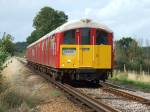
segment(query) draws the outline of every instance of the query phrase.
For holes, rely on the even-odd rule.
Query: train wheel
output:
[[[59,76],[60,80],[63,85],[64,82],[64,73],[62,71]]]
[[[95,83],[98,84],[99,84],[99,80],[95,80]]]
[[[99,80],[93,80],[90,82],[97,84],[99,84]]]
[[[95,80],[93,81],[95,84],[99,84],[99,80]]]

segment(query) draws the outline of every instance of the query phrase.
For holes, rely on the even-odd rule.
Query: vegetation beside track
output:
[[[30,95],[30,96],[25,93],[21,92],[23,90],[18,90],[15,86],[14,84],[14,86],[10,84],[10,83],[5,80],[5,75],[4,77],[1,73],[0,75],[0,112],[35,112],[35,108],[33,111],[31,111],[36,105],[40,103],[40,99]],[[7,61],[10,62],[10,61],[11,60]]]
[[[0,40],[0,71],[1,73],[1,69],[2,71],[5,66],[3,66],[4,63],[9,56],[13,56],[14,54],[15,48],[14,47],[13,38],[10,34],[6,34],[5,31],[1,39]]]
[[[1,74],[2,70],[8,66],[8,64],[12,62],[12,60],[9,60],[12,55],[13,57],[15,50],[15,46],[13,42],[13,37],[9,34],[4,33],[2,37],[2,39],[0,39],[0,112],[20,112],[18,111],[24,112],[22,111],[27,112],[36,105],[39,101],[39,100],[31,96],[26,96],[26,95],[21,93],[14,87],[9,84],[9,82],[6,82],[5,78],[6,77]]]
[[[12,58],[6,61],[8,62],[4,63],[8,65],[8,67],[3,70],[1,75],[2,77],[0,81],[0,112],[39,112],[40,110],[39,106],[48,102],[53,103],[52,100],[54,100],[61,97],[63,95],[57,90],[50,87],[44,79],[40,78],[36,73],[32,72],[29,71],[31,70],[25,67],[16,60],[16,58]],[[10,60],[12,60],[12,63],[10,63]]]
[[[26,96],[26,95],[21,93],[16,90],[9,87],[7,89],[6,87],[3,91],[3,92],[0,93],[0,112],[8,112],[8,111],[12,112],[27,111],[25,112],[31,111],[31,108],[35,107],[38,103],[39,105],[40,100],[37,99],[31,96]],[[32,112],[34,112],[33,110]]]
[[[131,70],[129,71],[133,71],[133,70],[140,73],[140,72],[144,72],[142,71],[149,73],[150,71],[150,44],[148,40],[147,43],[145,47],[141,44],[144,44],[140,42],[143,40],[137,41],[137,40],[130,37],[124,37],[119,40],[116,40],[114,46],[115,44],[115,50],[114,54],[115,53],[114,57],[115,65],[115,69],[123,71],[126,71],[124,72]]]
[[[128,78],[128,73],[121,72],[123,73],[114,74],[112,78],[109,78],[109,80],[116,84],[126,86],[126,87],[136,89],[145,91],[150,92],[150,83],[148,82],[143,81],[145,80],[133,80]]]

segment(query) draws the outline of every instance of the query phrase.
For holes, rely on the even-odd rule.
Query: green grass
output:
[[[54,97],[59,97],[61,94],[61,92],[56,90],[53,91],[49,94]]]
[[[131,85],[136,87],[134,88],[145,89],[150,90],[150,83],[143,82],[131,80],[128,79],[127,76],[123,75],[118,77],[113,77],[108,80],[110,80],[114,82],[116,82],[123,85]]]

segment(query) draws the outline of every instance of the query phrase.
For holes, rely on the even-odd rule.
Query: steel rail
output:
[[[114,84],[108,81],[107,81],[104,83],[112,87],[125,90],[136,92],[136,90],[135,90],[121,86]]]
[[[129,99],[132,100],[137,101],[143,104],[145,104],[149,106],[150,106],[150,100],[145,98],[141,96],[136,95],[126,91],[120,90],[122,89],[117,89],[112,86],[111,85],[104,82],[105,83],[101,83],[102,87],[103,85],[103,90],[107,91],[108,92],[112,92],[110,93],[116,94]]]
[[[78,90],[69,85],[65,84],[62,84],[58,82],[51,80],[50,80],[51,82],[61,89],[67,93],[80,101],[85,104],[93,110],[97,112],[120,112],[119,110],[115,109],[112,107],[108,105],[96,100],[92,98],[87,95],[84,94]]]

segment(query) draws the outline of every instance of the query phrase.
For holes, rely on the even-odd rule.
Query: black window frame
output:
[[[96,29],[96,45],[108,45],[109,44],[108,39],[108,32],[104,31],[105,30]]]
[[[74,44],[72,45],[76,44],[76,29],[71,29],[73,30],[68,30],[64,32],[64,35],[62,44]],[[69,34],[67,37],[66,34],[68,33],[72,32],[70,33],[72,33],[70,37]],[[71,39],[72,39],[72,40],[71,41]]]

